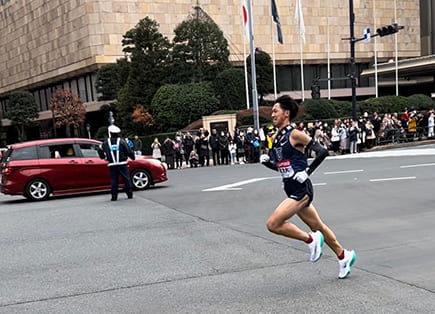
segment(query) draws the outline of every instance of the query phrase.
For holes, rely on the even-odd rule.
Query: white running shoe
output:
[[[310,249],[310,261],[313,262],[317,262],[321,257],[323,253],[324,238],[323,234],[319,231],[315,231],[317,232],[311,232],[309,233],[311,236],[313,240],[312,242],[308,244],[308,245]]]
[[[355,250],[349,251],[345,249],[344,252],[344,257],[342,260],[338,260],[340,269],[339,272],[339,278],[342,279],[346,278],[351,272],[351,267],[354,263],[356,259],[356,253],[353,251]]]

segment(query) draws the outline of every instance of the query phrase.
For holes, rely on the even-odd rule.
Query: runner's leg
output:
[[[324,235],[324,239],[326,243],[338,257],[343,251],[343,247],[341,246],[332,230],[325,224],[323,222],[319,216],[314,206],[311,205],[304,208],[297,212],[297,214],[301,219],[304,223],[308,225],[312,231],[320,231]]]
[[[297,201],[290,198],[287,198],[283,201],[281,203],[270,217],[267,222],[267,227],[270,232],[287,237],[303,241],[307,241],[309,237],[308,233],[303,231],[293,224],[286,221],[294,215],[298,213],[301,209],[305,208],[310,197],[306,196],[300,201]]]

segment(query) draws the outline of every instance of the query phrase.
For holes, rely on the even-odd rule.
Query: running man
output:
[[[338,242],[334,233],[321,219],[312,203],[313,197],[313,188],[309,176],[320,164],[328,154],[327,150],[304,133],[291,127],[290,122],[295,119],[298,114],[298,105],[290,96],[282,96],[276,99],[271,115],[273,123],[278,130],[275,136],[272,149],[269,153],[261,156],[260,162],[269,168],[277,171],[282,175],[283,187],[287,197],[275,210],[267,222],[267,227],[270,232],[287,237],[303,241],[307,244],[310,250],[310,262],[317,262],[322,255],[324,241],[337,256],[340,268],[339,273],[339,279],[347,278],[351,271],[351,267],[357,258],[355,252],[344,249]],[[313,231],[308,233],[288,221],[286,221],[296,214]],[[316,157],[309,166],[304,151],[306,147],[316,153]]]

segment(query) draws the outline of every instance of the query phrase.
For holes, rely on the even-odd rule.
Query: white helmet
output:
[[[109,137],[111,133],[116,134],[114,133],[119,133],[121,132],[120,128],[114,125],[111,125],[108,127]]]
[[[120,128],[114,125],[110,125],[112,126],[109,126],[108,131],[111,133],[119,133],[121,132]]]

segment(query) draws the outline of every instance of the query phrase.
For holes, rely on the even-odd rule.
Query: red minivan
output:
[[[107,161],[100,158],[100,142],[96,140],[77,138],[65,138],[33,141],[10,145],[1,158],[0,171],[0,191],[5,194],[14,195],[23,195],[32,201],[46,200],[51,194],[55,195],[110,190],[110,176]],[[167,181],[167,174],[166,167],[158,160],[145,156],[136,156],[136,160],[128,160],[128,165],[130,172],[132,184],[135,190],[144,190],[157,183]]]

